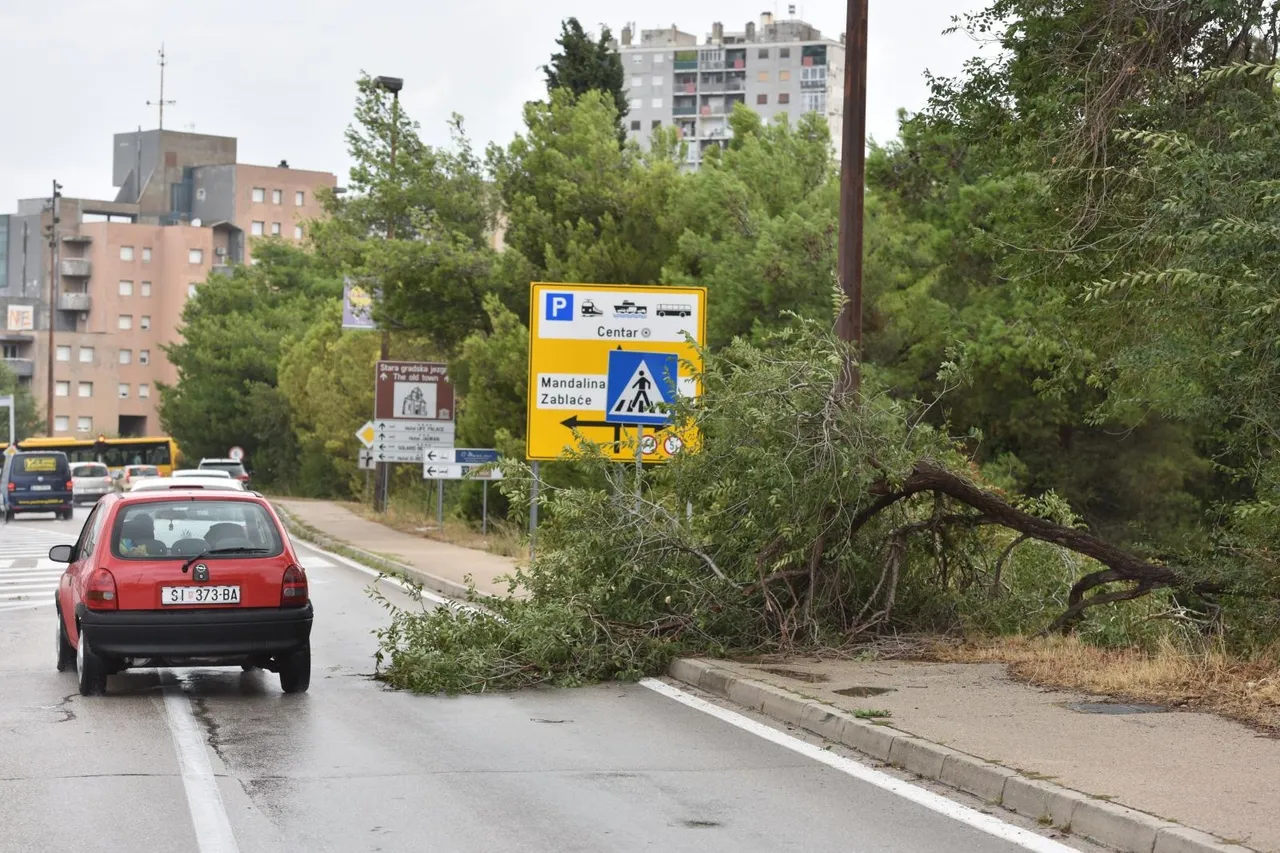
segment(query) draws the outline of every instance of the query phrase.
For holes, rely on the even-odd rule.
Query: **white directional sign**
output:
[[[375,436],[373,446],[377,447],[379,443],[385,441],[417,444],[421,446],[451,446],[455,442],[456,426],[450,422],[374,420]]]
[[[441,480],[467,479],[484,480],[498,480],[503,479],[502,472],[496,468],[485,470],[478,470],[484,466],[456,464],[433,464],[429,463],[424,465],[424,479]]]

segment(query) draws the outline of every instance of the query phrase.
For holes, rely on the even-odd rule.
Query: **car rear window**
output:
[[[128,470],[131,476],[136,477],[159,477],[159,471],[157,467],[151,466],[130,466]]]
[[[109,476],[109,471],[106,465],[100,464],[80,464],[72,466],[72,473],[74,477],[97,478],[104,478]]]
[[[158,557],[189,558],[215,549],[238,548],[261,549],[259,553],[226,555],[230,557],[257,557],[279,555],[283,549],[281,535],[269,513],[259,504],[249,501],[188,499],[179,501],[152,501],[124,507],[113,524],[111,551],[115,556],[127,559],[154,559]]]
[[[227,472],[233,476],[238,476],[245,473],[242,463],[232,462],[204,462],[200,464],[199,468],[205,470],[218,470]]]
[[[39,474],[56,474],[61,464],[66,464],[63,457],[48,455],[34,455],[32,456],[19,456],[15,461],[15,473],[38,475]]]

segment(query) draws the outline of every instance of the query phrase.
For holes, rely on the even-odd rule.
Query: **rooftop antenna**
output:
[[[175,105],[177,101],[164,99],[164,75],[167,62],[163,42],[159,51],[160,83],[159,100],[155,102],[151,101],[147,101],[147,106],[158,106],[159,110],[159,130],[163,131],[163,120],[164,108],[166,104]]]

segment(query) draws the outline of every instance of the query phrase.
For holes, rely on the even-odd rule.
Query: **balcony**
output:
[[[61,260],[60,265],[61,274],[65,277],[82,278],[88,278],[91,274],[91,263],[88,259],[80,258],[67,258]]]
[[[678,59],[674,61],[674,68],[676,71],[687,70],[696,70],[699,68],[697,59],[687,60],[682,60]]]
[[[73,292],[65,292],[58,295],[58,309],[62,311],[77,312],[88,312],[91,307],[91,297],[89,293]]]
[[[826,79],[818,79],[814,80],[802,80],[800,87],[802,91],[825,91],[827,87],[827,83]]]
[[[71,244],[90,244],[92,241],[92,237],[87,234],[64,234],[61,239],[64,243]]]
[[[29,379],[33,376],[34,370],[34,362],[32,359],[16,358],[6,358],[3,359],[4,364],[20,379]]]
[[[696,105],[690,104],[688,105],[676,105],[672,107],[672,116],[692,116],[697,114],[697,109]]]

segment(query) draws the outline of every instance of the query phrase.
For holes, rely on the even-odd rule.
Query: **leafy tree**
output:
[[[553,54],[550,65],[543,66],[549,95],[554,95],[555,90],[563,88],[569,90],[575,98],[589,91],[601,92],[612,101],[616,115],[615,122],[619,141],[625,141],[626,131],[623,122],[630,109],[624,87],[624,71],[620,54],[614,45],[612,34],[607,26],[603,27],[598,40],[594,41],[583,29],[577,18],[571,17],[562,22],[562,32],[556,43],[561,46],[561,52]]]
[[[0,363],[0,396],[12,396],[14,400],[14,431],[16,440],[44,434],[47,428],[48,422],[40,413],[30,388],[21,385],[15,373],[6,365]],[[9,412],[0,408],[0,441],[8,442],[7,428]]]
[[[255,248],[256,265],[236,267],[228,277],[213,273],[183,309],[182,340],[165,348],[178,373],[176,384],[159,386],[161,423],[191,458],[223,455],[232,444],[244,447],[260,479],[278,483],[292,472],[287,449],[294,445],[288,414],[280,397],[274,394],[282,339],[308,324],[318,305],[341,295],[341,282],[327,274],[318,260],[304,251],[273,241],[264,241]]]

